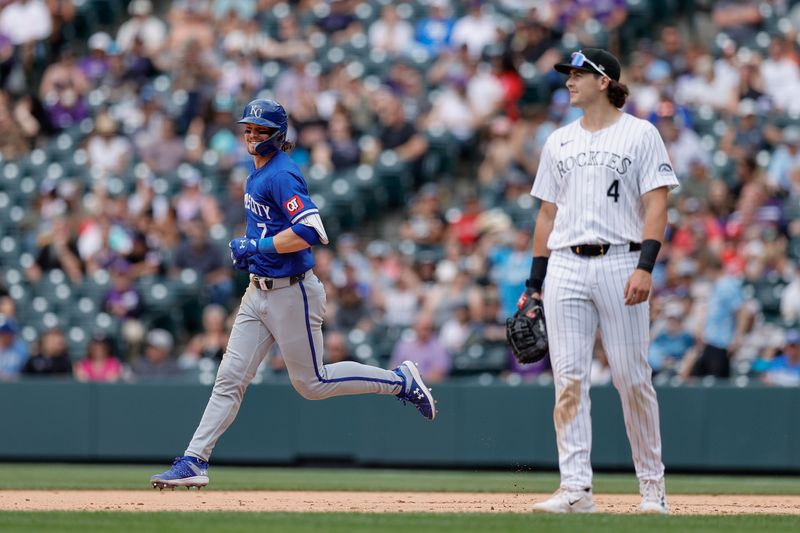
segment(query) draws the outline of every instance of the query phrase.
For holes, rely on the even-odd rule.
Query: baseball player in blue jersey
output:
[[[235,419],[245,391],[260,364],[275,342],[280,347],[292,385],[305,398],[315,400],[354,394],[392,394],[416,407],[425,418],[433,420],[436,414],[433,398],[412,361],[406,361],[393,371],[352,362],[324,365],[322,325],[326,302],[325,288],[313,272],[314,260],[311,247],[316,244],[327,244],[328,240],[319,211],[309,196],[306,182],[299,168],[286,153],[293,145],[285,140],[289,121],[284,108],[274,100],[258,99],[248,103],[239,122],[244,125],[243,138],[254,161],[245,187],[246,235],[230,241],[231,254],[235,268],[249,272],[251,281],[242,299],[208,404],[184,456],[176,458],[170,470],[150,477],[153,488],[200,487],[208,484],[208,462],[216,442]]]

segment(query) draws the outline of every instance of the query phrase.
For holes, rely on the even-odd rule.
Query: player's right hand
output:
[[[258,241],[255,239],[250,239],[246,237],[240,237],[232,240],[229,244],[231,251],[231,256],[234,262],[242,261],[249,257],[258,253]]]

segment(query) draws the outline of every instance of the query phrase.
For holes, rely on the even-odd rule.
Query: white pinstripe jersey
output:
[[[554,131],[548,138],[542,151],[539,167],[531,192],[534,197],[556,204],[557,210],[554,226],[547,243],[549,250],[555,250],[581,244],[622,244],[641,241],[644,222],[644,212],[641,195],[664,185],[671,190],[679,185],[673,170],[664,144],[656,128],[651,123],[624,113],[614,124],[596,132],[590,132],[582,128],[579,119]]]

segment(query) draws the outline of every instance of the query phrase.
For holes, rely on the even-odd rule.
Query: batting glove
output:
[[[229,244],[231,251],[231,256],[235,263],[238,262],[247,262],[244,260],[258,252],[258,241],[255,239],[250,239],[245,237],[241,237],[232,240]]]
[[[234,259],[232,254],[231,254],[233,261],[233,265],[236,270],[242,272],[249,272],[250,258],[246,258],[239,260]]]

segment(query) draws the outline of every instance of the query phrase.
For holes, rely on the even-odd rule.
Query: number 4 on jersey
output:
[[[615,179],[610,186],[607,191],[607,196],[612,197],[615,203],[618,202],[619,194],[619,179]]]

